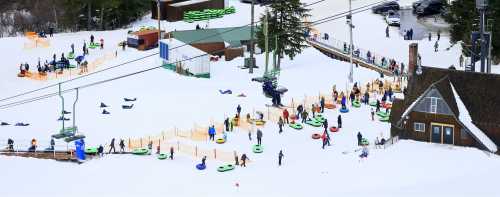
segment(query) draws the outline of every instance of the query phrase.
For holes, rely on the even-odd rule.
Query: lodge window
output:
[[[466,129],[462,128],[461,131],[460,135],[462,140],[463,138],[464,140],[468,139],[468,134]]]
[[[430,112],[433,113],[437,113],[437,102],[438,98],[434,97],[431,97],[430,100],[431,100],[430,107]]]
[[[425,132],[425,125],[426,124],[422,123],[415,122],[414,125],[414,130],[417,132]]]

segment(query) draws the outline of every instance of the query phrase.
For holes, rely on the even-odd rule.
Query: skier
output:
[[[102,157],[104,153],[103,154],[104,148],[101,144],[98,148],[98,154],[101,158]]]
[[[340,113],[338,116],[337,124],[338,122],[338,127],[339,129],[342,128],[342,119]]]
[[[437,40],[434,45],[435,52],[438,52],[438,49],[439,45]]]
[[[357,138],[358,142],[358,146],[361,146],[362,136],[363,135],[359,132],[358,131]]]
[[[7,145],[8,144],[7,150],[13,151],[14,149],[14,141],[10,138],[9,137],[8,141]]]
[[[126,150],[124,149],[125,147],[124,141],[122,138],[119,143],[120,148],[120,152],[122,153]]]
[[[321,97],[320,101],[321,113],[324,113],[325,103],[325,98],[323,97]]]
[[[284,122],[282,118],[283,117],[279,117],[278,123],[279,129],[279,133],[280,135],[283,131],[283,128]]]
[[[289,118],[288,120],[289,116],[289,113],[287,109],[284,109],[283,112],[283,118],[285,123],[288,124],[289,124]]]
[[[248,156],[247,158],[246,154],[243,154],[241,157],[241,165],[242,167],[246,167],[246,160],[248,160]]]
[[[304,110],[302,113],[302,123],[305,123],[308,117],[308,112]]]
[[[54,150],[55,148],[55,142],[54,138],[51,138],[50,145],[50,150]]]
[[[280,167],[282,163],[282,158],[284,157],[284,153],[283,155],[282,151],[281,149],[278,155],[278,163]]]
[[[262,132],[260,129],[257,129],[257,144],[260,145],[261,145],[263,133]]]
[[[389,39],[389,26],[387,26],[385,31],[387,39],[388,37]]]
[[[171,145],[170,150],[170,159],[173,160],[174,153],[174,149]]]
[[[224,121],[224,123],[226,131],[229,131],[229,118],[226,118]]]
[[[241,110],[241,106],[239,105],[237,106],[237,110],[238,118],[240,116]]]
[[[115,138],[112,138],[110,145],[109,153],[107,154],[110,154],[113,149],[113,153],[117,152],[115,151],[115,147],[114,142],[115,144]]]

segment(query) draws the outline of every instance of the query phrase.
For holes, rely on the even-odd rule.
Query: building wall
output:
[[[225,49],[225,55],[224,53],[225,59],[226,61],[230,61],[235,58],[238,57],[243,57],[244,53],[244,51],[243,47],[239,47],[241,48],[231,48]]]
[[[474,140],[468,135],[462,135],[461,131],[462,127],[455,119],[453,116],[448,115],[436,114],[432,114],[420,112],[414,112],[409,113],[409,119],[404,127],[405,138],[412,139],[420,141],[431,142],[431,123],[438,123],[452,125],[454,126],[453,135],[454,139],[453,140],[455,145],[466,146],[474,146]],[[414,130],[414,123],[425,123],[425,132],[418,132]]]
[[[192,44],[190,45],[201,50],[207,53],[214,55],[222,55],[224,54],[225,44],[222,42],[218,42],[214,43],[208,43]],[[217,53],[215,53],[213,52],[216,51],[221,51]]]

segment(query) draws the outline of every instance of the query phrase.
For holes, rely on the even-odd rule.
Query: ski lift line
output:
[[[117,77],[111,78],[80,86],[71,88],[61,91],[61,94],[67,93],[76,90],[77,88],[82,89],[94,86],[105,83],[124,78],[143,73],[163,67],[164,66],[157,66],[123,75]],[[5,109],[25,104],[53,97],[58,95],[58,92],[54,92],[56,93],[47,94],[40,96],[11,103],[0,105],[0,109]],[[342,14],[336,14],[325,18],[330,18],[329,20],[323,21],[325,19],[319,19],[313,22],[312,21],[310,26],[314,26],[332,21],[346,17]],[[206,56],[212,53],[222,52],[225,49],[218,49],[220,50],[215,50],[208,53],[180,60],[170,63],[175,64]],[[365,9],[353,12],[353,14],[362,12],[370,9],[371,8]],[[316,22],[320,21],[322,22]],[[135,61],[137,60],[132,60]],[[57,85],[59,84],[54,84]]]
[[[60,83],[63,84],[80,79],[96,74],[110,70],[119,67],[144,59],[154,56],[158,55],[160,53],[154,53],[140,58],[129,61],[113,66],[94,72],[61,82]],[[196,42],[200,41],[217,36],[241,29],[245,28],[247,26],[252,25],[252,23],[245,25],[218,33],[209,36],[180,45],[169,49],[169,51],[189,45]],[[43,90],[54,87],[59,85],[59,83],[57,83],[51,85],[36,89],[22,93],[12,96],[0,99],[0,102],[6,101],[15,98],[26,95]],[[308,4],[304,5],[306,7],[320,3],[326,1],[324,0],[318,0],[318,1]],[[256,24],[260,23],[260,21],[253,23]]]

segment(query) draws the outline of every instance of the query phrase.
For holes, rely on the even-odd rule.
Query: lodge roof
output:
[[[404,100],[393,103],[390,122],[396,126],[404,111],[428,89],[432,86],[438,90],[448,105],[457,118],[459,114],[457,105],[450,83],[454,86],[458,94],[469,112],[474,123],[482,130],[486,128],[481,128],[481,124],[494,125],[500,125],[500,75],[471,72],[467,72],[455,70],[426,67],[422,67],[422,74],[418,75],[414,74],[414,76],[410,79],[409,84],[408,92]]]

